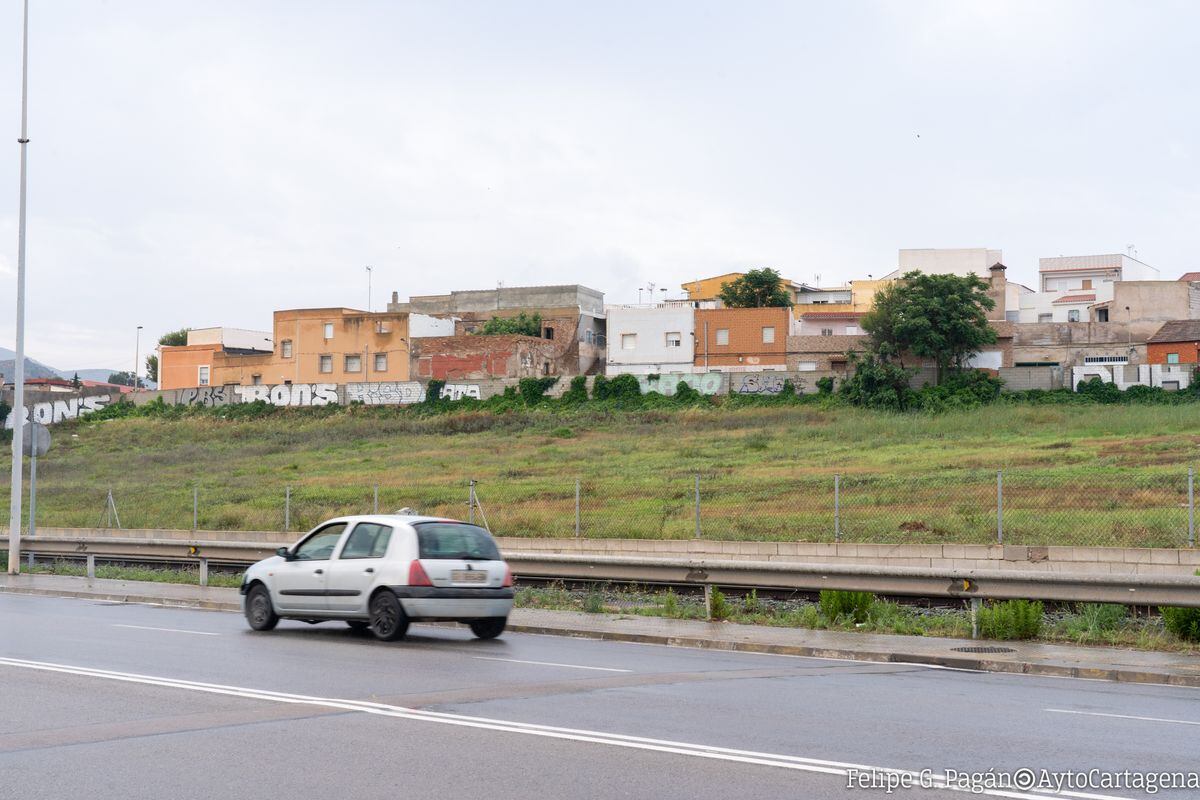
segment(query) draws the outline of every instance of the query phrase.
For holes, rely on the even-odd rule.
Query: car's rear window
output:
[[[500,560],[500,555],[494,539],[485,529],[471,524],[452,522],[424,522],[414,524],[418,536],[419,558],[430,559]]]

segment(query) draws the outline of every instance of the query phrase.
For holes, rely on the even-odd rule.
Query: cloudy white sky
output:
[[[983,246],[1003,249],[1012,278],[1032,283],[1038,256],[1125,251],[1129,243],[1167,278],[1199,267],[1200,5],[1187,2],[666,2],[456,2],[31,0],[29,355],[63,368],[130,368],[136,324],[151,338],[181,325],[267,327],[274,308],[367,304],[365,265],[373,265],[376,309],[389,297],[496,285],[578,282],[601,289],[614,302],[636,300],[637,288],[754,266],[773,266],[792,279],[832,283],[893,270],[898,248]],[[8,0],[0,8],[0,166],[0,345],[12,345],[15,281],[20,6]]]

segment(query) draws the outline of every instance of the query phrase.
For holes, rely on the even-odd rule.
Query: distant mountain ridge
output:
[[[120,370],[112,369],[95,369],[61,370],[25,356],[25,375],[27,379],[56,378],[71,380],[77,372],[80,379],[107,382],[108,376]],[[6,382],[12,382],[15,371],[15,351],[0,346],[0,374]]]

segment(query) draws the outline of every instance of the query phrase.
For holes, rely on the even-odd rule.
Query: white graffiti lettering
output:
[[[710,372],[701,374],[675,373],[657,376],[641,375],[636,376],[642,392],[657,392],[665,396],[673,396],[679,383],[683,383],[693,389],[705,395],[715,395],[720,391],[722,378],[721,373]]]
[[[237,386],[233,387],[239,398],[238,402],[246,403],[260,401],[277,406],[302,407],[330,405],[338,403],[337,384],[280,384],[272,386],[263,385]]]
[[[445,384],[442,389],[440,397],[454,400],[458,400],[468,396],[477,399],[481,399],[481,391],[479,385],[469,384]]]
[[[1185,389],[1190,385],[1191,370],[1180,365],[1143,364],[1136,366],[1137,376],[1129,376],[1129,368],[1124,365],[1104,366],[1090,365],[1072,368],[1072,389],[1077,391],[1080,383],[1097,377],[1105,383],[1114,383],[1119,389],[1124,390],[1135,385],[1174,389]]]
[[[81,398],[74,398],[37,403],[25,407],[22,418],[24,423],[31,421],[48,426],[69,419],[74,419],[104,408],[110,401],[110,395],[100,395]],[[5,428],[11,429],[15,423],[15,409],[5,421]]]

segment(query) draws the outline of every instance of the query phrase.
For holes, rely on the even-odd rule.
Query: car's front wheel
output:
[[[469,623],[469,627],[475,636],[481,639],[492,639],[498,637],[505,629],[507,621],[507,617],[497,617],[475,620]]]
[[[269,592],[263,584],[257,584],[248,593],[245,605],[245,614],[249,627],[256,631],[269,631],[276,627],[279,617],[274,611]]]
[[[403,638],[407,631],[409,622],[397,597],[392,591],[382,590],[372,598],[369,609],[370,619],[370,625],[376,638],[385,641],[393,641]]]

